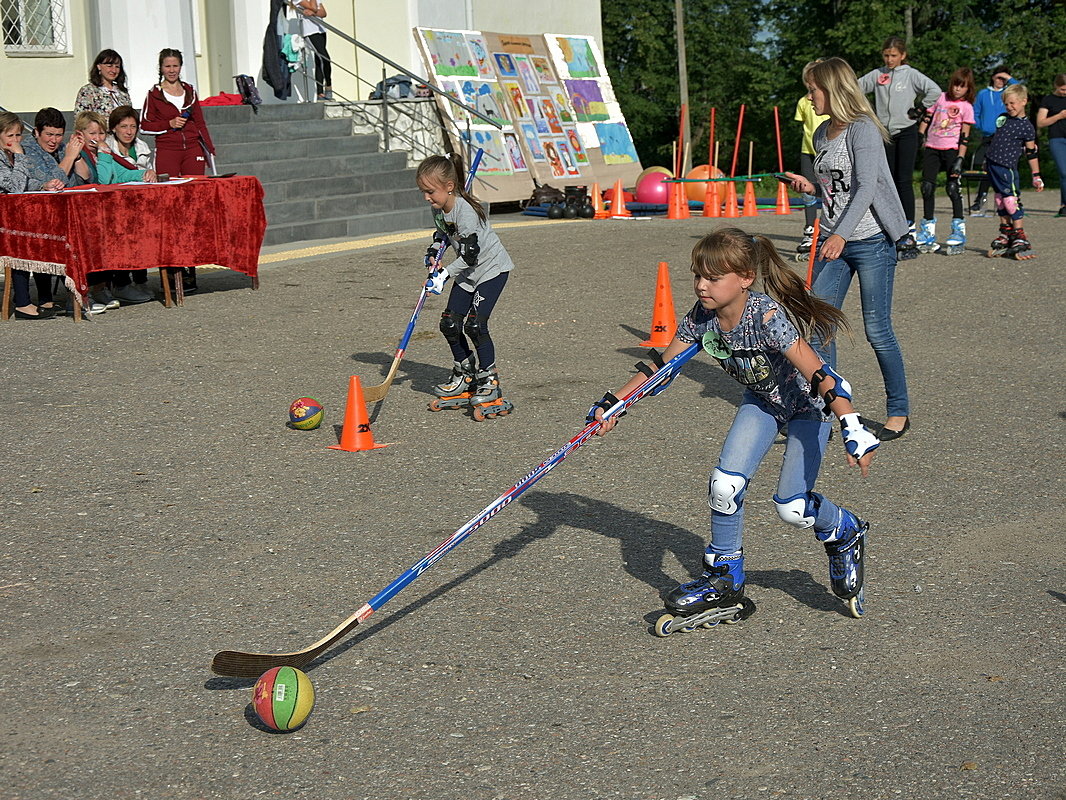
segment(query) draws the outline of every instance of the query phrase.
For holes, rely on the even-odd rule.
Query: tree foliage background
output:
[[[772,107],[779,106],[786,169],[797,167],[801,131],[793,119],[797,100],[806,92],[800,77],[804,65],[814,58],[836,56],[846,59],[860,76],[881,64],[881,43],[891,35],[903,36],[909,43],[909,63],[943,86],[960,65],[974,69],[979,89],[987,85],[992,68],[1005,63],[1030,88],[1030,115],[1034,118],[1040,99],[1053,90],[1052,77],[1066,71],[1066,5],[1058,0],[980,0],[939,0],[935,3],[903,0],[683,0],[694,164],[707,163],[710,108],[716,108],[716,138],[720,143],[720,166],[728,172],[740,105],[746,104],[742,145],[737,164],[738,174],[747,172],[748,141],[754,141],[754,172],[766,172],[778,169]],[[601,0],[605,60],[643,165],[671,165],[671,147],[678,134],[680,102],[674,1],[668,0]],[[1056,174],[1050,166],[1043,170],[1046,177]]]

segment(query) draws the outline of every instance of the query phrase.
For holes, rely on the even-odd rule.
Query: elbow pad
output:
[[[968,146],[969,142],[969,136],[966,134],[960,134],[959,143],[959,148],[963,147]]]
[[[480,250],[476,233],[464,237],[460,237],[458,241],[459,249],[459,255],[466,264],[471,267],[476,266]]]
[[[852,398],[850,384],[834,370],[825,363],[821,368],[813,374],[810,383],[810,393],[813,397],[821,394],[827,408],[839,397],[846,399],[850,402]],[[831,377],[834,381],[834,386],[824,391],[820,389],[821,383]]]
[[[1039,148],[1038,144],[1034,143],[1033,147],[1025,146],[1025,154],[1028,159],[1038,158]]]

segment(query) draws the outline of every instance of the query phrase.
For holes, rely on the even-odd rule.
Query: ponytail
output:
[[[764,235],[753,235],[752,240],[757,256],[758,272],[762,277],[765,291],[781,303],[790,319],[805,339],[812,335],[823,343],[828,343],[833,339],[837,329],[849,330],[848,320],[842,311],[809,292],[800,276],[781,259],[774,244]]]
[[[465,187],[466,173],[462,158],[458,153],[453,153],[448,156],[437,155],[426,158],[419,165],[416,171],[416,181],[431,175],[442,183],[453,182],[455,194],[464,199],[472,208],[483,223],[487,221],[487,213],[482,205]]]

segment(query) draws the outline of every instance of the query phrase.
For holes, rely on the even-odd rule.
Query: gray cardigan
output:
[[[849,206],[833,232],[848,241],[867,209],[871,210],[874,218],[891,241],[895,242],[908,233],[909,227],[888,164],[882,136],[874,122],[867,117],[861,117],[847,127],[847,147],[852,166]],[[827,133],[831,120],[826,120],[815,130],[813,141],[816,153],[824,151],[828,145]],[[815,182],[816,192],[821,196],[821,185]]]

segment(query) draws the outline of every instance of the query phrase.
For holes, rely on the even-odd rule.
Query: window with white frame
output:
[[[9,55],[65,55],[70,53],[67,0],[0,0],[0,25],[2,29],[4,52]]]

